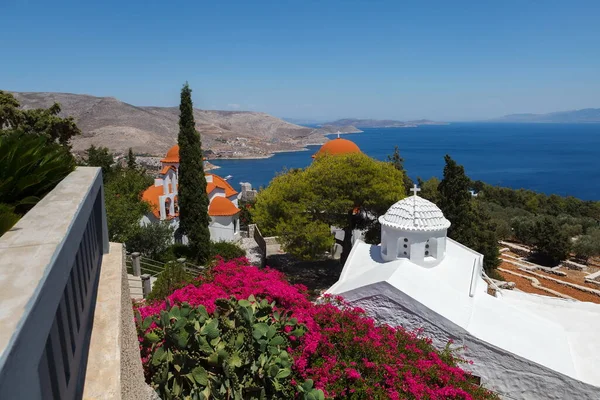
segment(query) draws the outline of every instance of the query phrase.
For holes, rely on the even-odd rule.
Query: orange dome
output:
[[[333,155],[336,154],[361,153],[361,151],[358,146],[354,143],[348,140],[340,138],[336,138],[325,143],[313,157],[320,155],[327,154]]]
[[[161,162],[169,162],[178,163],[179,161],[179,145],[177,144],[175,145],[169,149],[164,159],[161,160]]]

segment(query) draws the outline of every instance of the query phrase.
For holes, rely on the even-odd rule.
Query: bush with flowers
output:
[[[303,327],[303,335],[298,338],[291,334],[292,327],[283,328],[293,345],[286,349],[293,360],[289,384],[296,388],[295,398],[307,398],[299,382],[314,381],[314,387],[322,390],[328,399],[497,399],[496,395],[472,383],[470,374],[459,367],[465,361],[458,357],[448,347],[442,351],[437,350],[428,339],[420,337],[418,333],[406,331],[402,328],[378,324],[361,309],[349,305],[340,298],[326,297],[315,304],[309,300],[306,287],[289,284],[282,273],[272,269],[247,266],[247,260],[243,258],[226,262],[220,261],[206,274],[196,279],[194,283],[174,291],[167,299],[138,307],[137,322],[140,337],[142,358],[147,380],[152,381],[152,348],[144,337],[154,328],[143,323],[149,317],[158,316],[171,304],[179,305],[188,304],[193,307],[203,306],[212,318],[218,310],[219,299],[248,299],[251,295],[273,302],[273,313],[290,313]]]

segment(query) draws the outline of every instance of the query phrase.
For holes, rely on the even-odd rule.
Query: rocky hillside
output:
[[[73,150],[80,153],[91,145],[104,146],[116,153],[126,153],[130,146],[136,154],[162,156],[177,141],[179,107],[139,107],[120,101],[116,98],[62,93],[27,93],[12,92],[25,109],[47,107],[56,101],[62,105],[62,115],[74,117],[84,135],[73,139]],[[270,155],[275,151],[298,150],[309,144],[321,144],[327,140],[321,131],[292,124],[264,113],[237,111],[216,111],[195,109],[196,126],[202,137],[204,149],[213,157],[262,157]]]

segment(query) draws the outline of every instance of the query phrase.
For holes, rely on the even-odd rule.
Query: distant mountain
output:
[[[442,125],[446,123],[427,120],[425,119],[409,121],[386,120],[366,119],[342,119],[324,124],[324,126],[329,125],[336,127],[351,126],[358,128],[380,128],[403,127],[415,127],[421,125]]]
[[[319,127],[318,132],[324,134],[333,134],[338,133],[342,134],[351,133],[358,133],[362,132],[362,131],[354,126],[350,125],[342,126],[331,125],[327,124],[328,125],[323,125]]]
[[[533,114],[529,113],[523,114],[512,114],[490,120],[490,122],[511,122],[534,123],[600,123],[600,108],[588,108],[586,109],[555,112],[544,114]]]
[[[140,107],[129,104],[112,97],[98,97],[86,95],[62,93],[30,93],[12,92],[24,109],[45,108],[56,102],[60,103],[62,108],[61,115],[74,117],[83,134],[72,139],[74,152],[81,152],[91,145],[104,146],[116,153],[126,153],[130,146],[136,154],[145,154],[155,156],[163,156],[167,150],[177,142],[179,107]],[[322,144],[328,139],[317,129],[299,126],[264,113],[240,111],[221,111],[193,109],[197,130],[202,134],[203,148],[215,157],[264,157],[279,151],[299,150],[308,144]]]
[[[317,125],[324,123],[328,119],[322,119],[300,118],[289,118],[283,117],[281,119],[287,122],[298,125],[308,125],[312,126]]]

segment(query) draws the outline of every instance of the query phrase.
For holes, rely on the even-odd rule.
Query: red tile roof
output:
[[[209,206],[208,212],[210,216],[231,216],[237,214],[241,210],[235,206],[230,200],[224,197],[217,196],[212,199]]]

